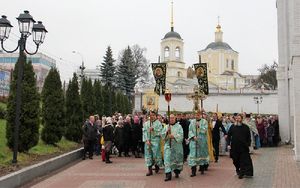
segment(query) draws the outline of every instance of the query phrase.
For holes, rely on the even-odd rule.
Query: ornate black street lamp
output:
[[[84,60],[83,56],[80,52],[74,51],[72,51],[72,53],[80,55],[82,61],[82,65],[78,68],[81,70],[81,74],[78,76],[81,78],[80,81],[80,92],[81,90],[81,89],[84,77],[84,69],[85,71]]]
[[[23,56],[25,52],[30,55],[36,54],[38,50],[40,45],[44,42],[45,34],[46,36],[47,31],[40,20],[36,25],[34,19],[29,13],[29,11],[24,11],[24,13],[21,13],[17,19],[19,25],[19,29],[21,36],[18,42],[16,49],[10,51],[4,48],[4,42],[9,36],[12,27],[11,23],[7,19],[7,17],[3,15],[0,21],[0,34],[1,46],[4,51],[8,53],[13,53],[19,49],[19,56]],[[22,98],[21,93],[22,84],[23,70],[24,66],[22,61],[20,61],[17,75],[16,102],[16,112],[14,128],[14,139],[13,158],[12,163],[17,163],[18,142],[19,138],[20,117],[21,109]],[[36,45],[36,50],[32,53],[28,52],[26,48],[26,43],[27,39],[32,33],[33,40]]]

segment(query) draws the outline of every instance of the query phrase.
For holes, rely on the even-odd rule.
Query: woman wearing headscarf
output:
[[[115,128],[114,135],[114,142],[118,150],[118,156],[120,157],[122,156],[122,152],[124,152],[124,137],[123,122],[123,118],[124,117],[120,116],[117,122],[117,124]]]
[[[112,120],[111,117],[110,117],[106,118],[107,125],[106,123],[106,125],[103,129],[104,142],[105,148],[105,162],[108,163],[112,163],[109,158],[110,152],[112,146],[113,136],[114,129],[112,124]]]

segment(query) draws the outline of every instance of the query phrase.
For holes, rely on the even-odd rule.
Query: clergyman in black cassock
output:
[[[179,122],[182,127],[184,136],[183,143],[181,144],[183,144],[184,160],[185,161],[186,161],[189,153],[189,145],[187,143],[188,138],[189,126],[190,122],[186,119],[186,115],[184,113],[183,115],[182,113],[181,118],[180,122]]]
[[[236,116],[236,124],[229,129],[228,134],[228,139],[230,151],[230,157],[232,158],[234,166],[235,166],[237,174],[238,174],[240,179],[241,179],[246,176],[253,176],[253,166],[249,151],[249,147],[251,143],[251,139],[250,130],[248,126],[242,123],[242,117],[243,116],[240,115]]]

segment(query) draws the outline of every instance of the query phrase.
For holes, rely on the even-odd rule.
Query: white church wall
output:
[[[259,110],[261,114],[278,114],[278,98],[277,94],[264,94],[260,95],[254,94],[215,94],[209,96],[204,101],[203,106],[206,111],[216,111],[218,105],[218,111],[221,112],[233,113],[237,112],[238,113],[242,111],[247,112],[257,113],[257,104],[255,104],[253,97],[256,96],[263,96],[263,102],[259,106]],[[193,101],[187,99],[186,95],[179,95],[173,94],[172,99],[170,103],[170,109],[177,111],[191,111],[193,107]],[[160,96],[159,101],[159,111],[163,113],[167,112],[167,104],[165,101],[164,96]],[[141,95],[137,94],[135,99],[136,103],[135,108],[136,112],[141,110]]]
[[[279,66],[277,80],[278,78],[279,110],[279,117],[280,131],[281,136],[283,141],[290,141],[294,144],[295,158],[296,160],[300,161],[300,117],[299,119],[300,104],[299,100],[300,96],[300,89],[299,85],[300,75],[300,62],[299,58],[300,54],[300,0],[291,0],[287,1],[283,0],[277,0],[278,34],[279,62]]]
[[[290,114],[293,118],[292,122],[294,126],[293,129],[294,136],[295,154],[295,159],[300,162],[300,99],[300,88],[299,84],[300,80],[300,0],[292,0],[289,5],[290,5],[290,28],[289,26],[290,32],[289,38],[290,40],[290,62],[289,66],[291,67],[292,77],[291,85],[292,85],[291,97],[292,99],[291,103],[290,103],[293,108],[292,110],[293,114]]]
[[[288,42],[289,34],[289,26],[288,22],[289,18],[288,9],[288,1],[282,0],[277,0],[277,7],[278,29],[278,51],[279,65],[277,74],[278,88],[278,94],[279,98],[278,105],[278,110],[280,129],[280,134],[283,141],[294,141],[293,137],[291,133],[293,124],[292,121],[292,117],[290,116],[291,108],[289,87],[287,79],[287,67],[289,63],[289,40]]]

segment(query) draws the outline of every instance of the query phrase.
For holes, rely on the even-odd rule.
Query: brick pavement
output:
[[[241,180],[235,175],[235,171],[231,159],[227,156],[220,157],[219,163],[212,163],[204,176],[198,173],[196,177],[190,178],[190,168],[185,164],[184,169],[178,180],[174,178],[169,182],[164,182],[164,175],[163,170],[158,174],[148,177],[145,176],[146,170],[144,163],[144,159],[127,158],[123,157],[122,158],[112,157],[113,164],[105,164],[97,157],[93,160],[88,160],[82,161],[37,183],[36,182],[29,184],[23,187],[48,188],[46,187],[65,188],[85,187],[122,188],[135,188],[182,187],[186,188],[195,187],[255,187],[259,188],[278,187],[300,187],[300,164],[293,161],[292,148],[289,146],[284,146],[277,148],[265,148],[257,150],[252,157],[254,165],[254,178],[245,178]]]

